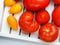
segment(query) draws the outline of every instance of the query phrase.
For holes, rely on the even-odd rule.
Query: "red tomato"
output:
[[[52,1],[56,4],[60,4],[60,0],[54,0]]]
[[[40,28],[39,35],[40,39],[46,42],[52,42],[56,40],[58,36],[59,33],[58,30],[57,26],[53,24],[49,23],[45,25]]]
[[[40,24],[44,24],[48,23],[48,22],[50,18],[49,14],[46,10],[43,10],[39,11],[36,15],[36,21]]]
[[[57,6],[54,10],[52,14],[52,18],[54,22],[57,26],[60,26],[60,6]]]
[[[28,9],[34,11],[40,10],[41,8],[45,8],[47,5],[48,7],[48,5],[50,1],[51,0],[23,0],[24,6]]]
[[[38,27],[39,29],[39,24],[35,21],[33,21],[34,16],[32,12],[27,11],[23,13],[20,18],[19,21],[20,28],[25,32],[30,33],[37,31]]]

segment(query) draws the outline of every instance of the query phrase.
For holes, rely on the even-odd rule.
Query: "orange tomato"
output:
[[[15,4],[17,2],[14,0],[4,0],[5,7],[6,6],[11,6]]]
[[[18,26],[17,21],[14,16],[8,16],[7,18],[7,22],[10,27],[16,30],[18,29]]]
[[[11,7],[9,11],[11,14],[15,14],[20,12],[22,9],[22,5],[18,3],[17,3]]]

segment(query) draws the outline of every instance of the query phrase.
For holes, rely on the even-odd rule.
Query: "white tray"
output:
[[[10,34],[10,28],[7,23],[7,21],[6,21],[8,16],[10,15],[8,11],[10,7],[5,6],[4,8],[4,0],[0,0],[0,25],[1,29],[0,32],[0,36],[12,38],[17,39],[28,41],[38,43],[47,43],[42,41],[43,40],[38,39],[38,31],[34,33],[31,34],[29,38],[29,34],[24,33],[21,29],[21,33],[20,30],[20,29],[19,27],[18,31],[15,31],[12,29]],[[52,12],[54,8],[54,3],[51,1],[48,7],[45,8],[45,10],[47,10],[49,12],[50,16],[50,21],[48,22],[51,22],[52,18],[51,19]],[[14,17],[18,20],[20,16],[23,12],[23,10],[19,13],[14,15]],[[59,42],[59,35],[57,39],[57,40],[51,43]],[[19,33],[20,32],[20,35]]]

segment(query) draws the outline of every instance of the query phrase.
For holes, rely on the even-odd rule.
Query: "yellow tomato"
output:
[[[5,7],[6,6],[11,6],[15,4],[17,2],[14,0],[4,0]]]
[[[16,18],[13,16],[8,16],[7,21],[9,26],[14,29],[17,30],[18,28],[18,24]]]
[[[11,14],[15,14],[20,12],[22,9],[22,5],[18,3],[17,3],[11,7],[9,11]]]

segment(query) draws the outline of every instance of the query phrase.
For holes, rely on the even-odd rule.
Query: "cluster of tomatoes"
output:
[[[19,25],[22,30],[27,33],[33,33],[33,32],[36,32],[39,29],[39,32],[38,32],[39,37],[42,40],[47,42],[52,42],[55,41],[57,38],[59,33],[58,27],[60,27],[60,6],[59,5],[60,5],[60,0],[52,0],[57,5],[56,8],[53,11],[51,16],[52,16],[52,20],[53,20],[53,22],[49,23],[49,20],[50,20],[50,15],[49,15],[49,12],[46,11],[46,10],[43,9],[46,8],[49,4],[50,3],[50,0],[23,0],[24,7],[26,8],[26,11],[25,12],[23,12],[23,14],[20,16],[20,18],[19,18]],[[11,17],[11,19],[8,17],[8,22],[10,24],[10,27],[13,27],[14,29],[17,29],[19,27],[17,26],[17,22],[15,18],[12,17],[12,16],[10,16]],[[14,21],[10,21],[10,20],[14,20]],[[33,13],[34,11],[35,13]],[[15,9],[13,8],[13,9]],[[14,23],[12,24],[12,23]],[[14,27],[14,26],[16,26]],[[17,11],[17,10],[16,10]],[[17,28],[16,28],[17,27]],[[40,29],[39,28],[40,28]]]
[[[50,17],[49,13],[45,10],[42,10],[47,7],[50,1],[51,0],[23,0],[23,3],[26,9],[30,11],[28,11],[24,12],[21,16],[19,20],[19,24],[21,29],[23,29],[24,32],[31,33],[37,31],[39,29],[39,33],[38,34],[40,39],[47,42],[51,42],[56,40],[58,36],[59,32],[57,27],[58,26],[60,26],[60,13],[59,15],[60,11],[60,6],[57,6],[52,13],[52,17],[53,21],[52,23],[48,23],[50,19]],[[59,3],[60,5],[60,0],[53,0],[54,3],[58,5]],[[36,12],[34,15],[33,13],[35,10]],[[43,26],[40,26],[41,24]],[[31,12],[32,10],[33,12]],[[38,28],[40,27],[40,29]],[[56,26],[56,25],[57,25],[57,26]]]
[[[14,15],[22,11],[22,4],[18,2],[21,0],[4,0],[4,5],[10,7],[10,9],[8,11],[11,15],[10,14],[7,18],[7,22],[9,26],[13,29],[18,30],[18,24],[16,19],[13,15]]]

